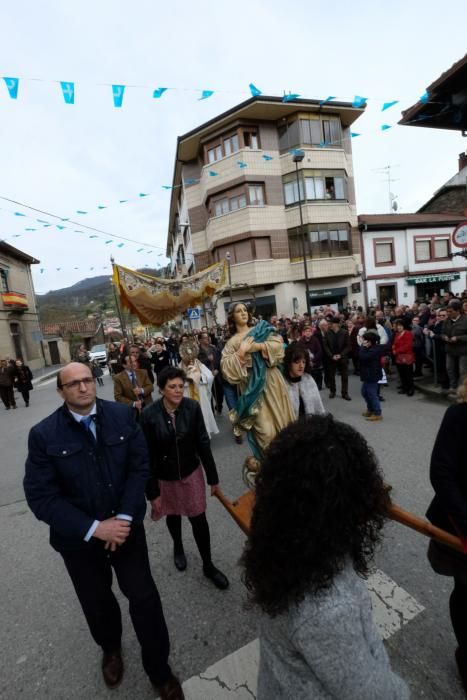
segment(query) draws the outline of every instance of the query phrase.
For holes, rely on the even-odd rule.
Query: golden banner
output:
[[[136,315],[142,323],[159,326],[173,319],[179,314],[183,313],[189,308],[202,303],[205,299],[210,297],[225,284],[226,274],[226,260],[211,266],[192,276],[174,280],[169,280],[153,277],[119,265],[114,265],[113,280],[115,287],[118,291],[122,305]]]

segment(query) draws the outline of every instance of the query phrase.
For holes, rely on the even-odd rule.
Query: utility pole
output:
[[[386,178],[382,181],[387,183],[388,193],[389,213],[393,213],[397,211],[398,207],[397,201],[397,196],[392,193],[391,188],[391,183],[398,181],[400,179],[391,177],[391,168],[398,167],[400,165],[394,165],[388,164],[387,166],[373,170],[376,172],[382,173]]]

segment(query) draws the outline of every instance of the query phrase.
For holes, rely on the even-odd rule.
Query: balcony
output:
[[[11,291],[0,293],[1,298],[3,303],[3,307],[8,310],[19,310],[23,311],[28,310],[28,303],[26,295],[23,293]]]

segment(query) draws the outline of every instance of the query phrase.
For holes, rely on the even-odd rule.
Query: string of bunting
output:
[[[103,84],[103,87],[110,88],[110,94],[115,108],[122,108],[125,94],[128,89],[147,89],[152,95],[152,99],[159,100],[169,92],[174,91],[194,92],[198,95],[197,101],[207,100],[217,93],[224,93],[226,90],[219,90],[192,88],[169,87],[115,83],[116,84]],[[77,81],[47,80],[36,78],[24,78],[8,76],[2,76],[9,96],[13,100],[17,100],[20,93],[20,81],[49,82],[58,84],[65,104],[75,106],[77,94]],[[380,110],[383,112],[393,107],[402,100],[394,99],[384,101],[379,98],[371,98],[355,95],[352,101],[352,106],[359,108],[365,107],[369,100],[381,102]],[[287,92],[283,94],[282,101],[286,103],[295,101],[304,96],[300,93]],[[264,93],[253,82],[248,85],[250,96],[259,96]],[[320,105],[328,104],[338,99],[344,99],[330,94],[326,99],[320,99]],[[431,96],[426,92],[419,97],[418,101],[425,104],[429,102]],[[420,116],[416,119],[425,118]],[[240,94],[247,94],[246,91]]]

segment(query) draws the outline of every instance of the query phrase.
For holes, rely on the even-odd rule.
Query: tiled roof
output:
[[[61,336],[73,333],[91,336],[95,335],[100,325],[99,321],[95,320],[83,320],[81,321],[73,321],[50,323],[41,323],[40,326],[44,336]]]

